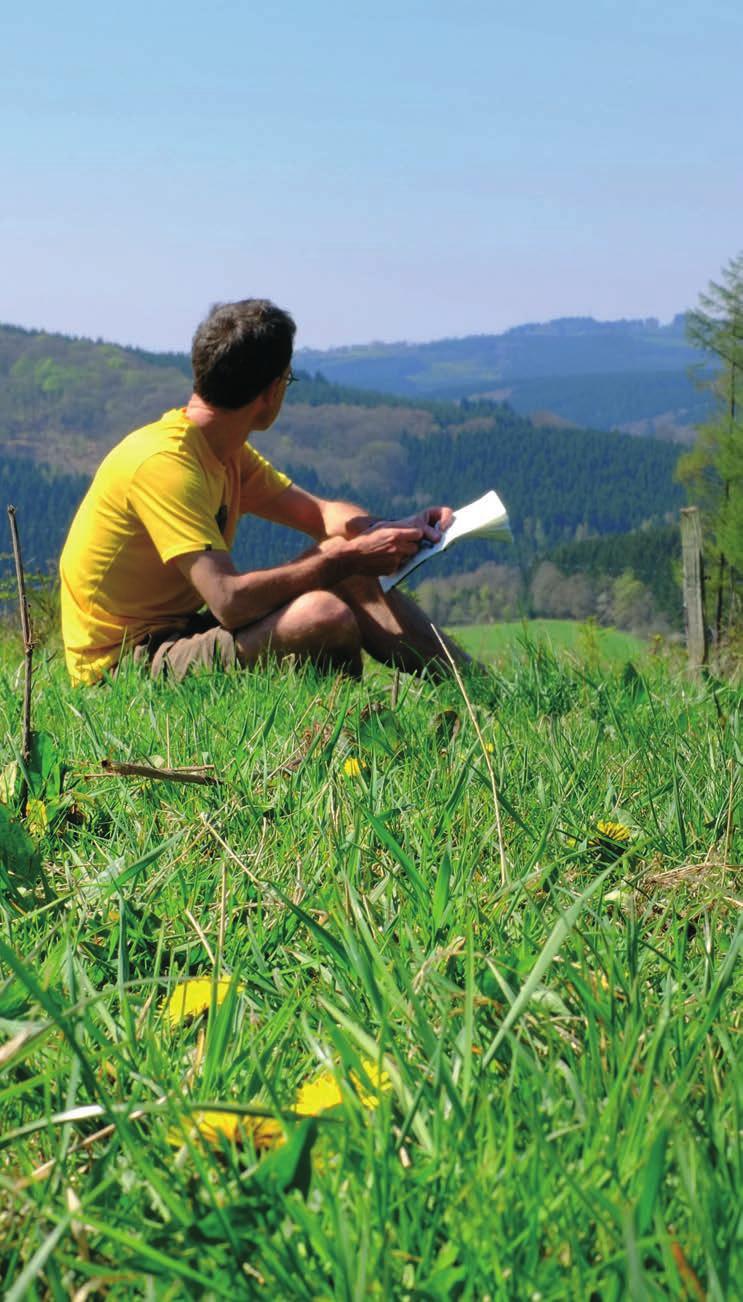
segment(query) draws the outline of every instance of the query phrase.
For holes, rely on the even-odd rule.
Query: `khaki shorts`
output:
[[[233,634],[219,625],[216,619],[210,612],[195,614],[182,622],[180,627],[154,632],[133,649],[133,662],[149,666],[150,675],[155,678],[165,674],[180,682],[191,669],[235,669],[238,664]]]

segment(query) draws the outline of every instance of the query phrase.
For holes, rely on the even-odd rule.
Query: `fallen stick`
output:
[[[210,766],[176,768],[156,767],[142,764],[118,762],[110,759],[101,760],[102,774],[94,774],[90,776],[100,776],[111,774],[127,777],[142,777],[147,779],[162,780],[208,785],[218,785],[220,780],[217,776],[206,771]]]

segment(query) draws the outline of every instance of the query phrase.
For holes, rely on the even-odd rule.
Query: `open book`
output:
[[[380,582],[384,592],[396,585],[417,567],[464,538],[475,537],[497,540],[511,541],[512,537],[506,509],[495,491],[491,490],[481,498],[457,510],[450,525],[437,543],[423,542],[418,552],[413,556],[394,574],[381,577]]]

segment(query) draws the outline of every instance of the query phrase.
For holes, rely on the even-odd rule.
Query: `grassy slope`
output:
[[[389,711],[389,678],[371,674],[360,687],[286,672],[155,686],[124,672],[111,687],[72,694],[57,660],[37,668],[34,715],[68,765],[75,815],[40,840],[50,899],[24,889],[12,871],[1,899],[0,1030],[18,1039],[0,1059],[0,1278],[12,1297],[66,1296],[91,1279],[106,1279],[107,1297],[520,1298],[695,1296],[692,1270],[711,1299],[733,1296],[740,1168],[735,1058],[740,1002],[732,988],[736,914],[731,871],[743,848],[729,797],[740,699],[674,680],[656,663],[647,677],[568,665],[545,648],[514,651],[494,674],[492,690],[471,686],[487,750],[483,753],[455,687],[403,682],[397,709]],[[250,1145],[185,1140],[180,1121],[198,1101],[287,1108],[297,1085],[334,1064],[346,1102],[319,1122],[309,1195],[289,1190],[291,1160],[308,1137],[287,1120],[291,1144],[257,1165]],[[169,1030],[160,1003],[182,978],[216,971],[237,983],[221,1009]],[[218,789],[101,775],[102,759],[151,760],[158,755],[175,764],[213,763],[224,784]],[[4,758],[17,732],[16,653],[6,652],[0,688]],[[633,830],[631,850],[620,862],[591,842],[599,818],[620,820]],[[366,1109],[354,1086],[366,1057],[388,1069],[392,1088]],[[503,885],[489,763],[491,757],[501,796],[507,871]],[[49,1115],[88,1103],[101,1108],[95,1118],[47,1124]],[[343,772],[351,755],[365,761],[357,778]],[[87,1149],[80,1141],[110,1123]]]
[[[553,651],[564,650],[578,652],[590,659],[607,662],[619,662],[644,656],[647,646],[641,639],[625,632],[570,620],[536,619],[528,621],[514,621],[454,628],[450,631],[468,651],[478,657],[488,659],[497,658],[510,651],[515,643],[546,643]]]

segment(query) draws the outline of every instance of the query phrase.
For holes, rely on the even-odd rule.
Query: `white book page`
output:
[[[438,542],[433,544],[423,543],[419,550],[408,562],[392,575],[382,577],[379,582],[384,592],[395,586],[413,570],[456,542],[467,537],[480,537],[510,541],[512,537],[507,512],[500,498],[493,489],[482,497],[454,512],[453,520]]]

